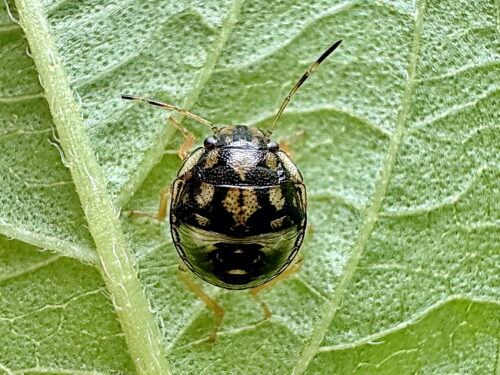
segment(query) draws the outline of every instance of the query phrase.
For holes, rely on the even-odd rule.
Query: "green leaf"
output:
[[[0,14],[0,232],[16,241],[0,238],[0,373],[151,374],[166,373],[166,364],[141,368],[141,357],[160,362],[166,358],[172,374],[229,373],[272,374],[407,374],[492,374],[498,371],[500,279],[496,270],[500,267],[499,132],[498,5],[492,0],[471,2],[450,0],[321,2],[158,2],[46,1],[18,0],[24,32],[10,20],[5,9]],[[266,127],[289,89],[314,60],[337,38],[345,42],[298,91],[277,127],[275,139],[288,139],[308,186],[310,228],[302,250],[302,271],[261,294],[274,315],[264,322],[260,308],[246,292],[226,291],[200,283],[227,311],[215,345],[206,342],[214,317],[177,278],[178,259],[168,233],[168,224],[116,217],[117,209],[156,212],[160,189],[173,181],[181,162],[175,154],[183,137],[165,123],[169,113],[154,107],[120,100],[120,93],[150,97],[186,108],[218,124],[238,123]],[[209,130],[193,122],[182,120],[199,138]],[[157,347],[140,344],[150,331]],[[77,174],[88,166],[92,179]],[[37,21],[48,26],[45,31],[34,27]],[[77,142],[63,135],[77,132]],[[139,286],[132,264],[138,269]]]
[[[104,284],[98,272],[92,267],[84,265],[76,260],[53,254],[38,252],[33,246],[14,240],[7,240],[3,235],[0,239],[0,327],[0,374],[134,374],[133,364],[128,354],[122,330],[115,316]]]

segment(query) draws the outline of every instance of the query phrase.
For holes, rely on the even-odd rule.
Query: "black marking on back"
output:
[[[199,196],[202,188],[201,181],[193,177],[184,183],[178,197],[174,197],[171,211],[177,226],[182,222],[202,229],[235,237],[244,237],[275,232],[294,226],[301,227],[305,214],[305,208],[300,201],[300,190],[296,184],[290,183],[268,187],[251,189],[257,197],[259,208],[250,216],[244,225],[238,225],[233,214],[225,209],[223,202],[227,198],[228,189],[237,189],[239,187],[213,186],[214,192],[211,203],[204,207],[200,206],[197,201],[197,196]],[[272,204],[269,197],[271,189],[280,189],[284,202],[283,207],[278,208]],[[198,215],[208,219],[208,224],[201,227],[196,216]],[[283,218],[283,223],[278,229],[271,225],[272,221]],[[239,206],[244,206],[243,200]]]
[[[235,285],[247,284],[262,275],[262,268],[265,258],[265,254],[260,250],[262,246],[258,244],[243,244],[225,243],[221,242],[213,245],[217,248],[211,252],[209,256],[213,263],[213,271],[215,276],[224,283]]]
[[[241,125],[233,125],[221,128],[216,132],[214,133],[213,137],[216,141],[216,147],[223,148],[233,148],[261,150],[267,149],[267,146],[269,139],[262,131],[257,128]]]
[[[232,134],[232,141],[235,142],[241,140],[247,141],[248,142],[252,142],[253,138],[254,138],[253,134],[249,131],[248,127],[243,125],[236,125]]]
[[[232,155],[236,151],[231,148],[222,148],[217,150],[218,154],[216,163],[210,168],[205,167],[206,160],[209,156],[208,152],[202,156],[197,164],[193,169],[193,173],[196,174],[201,181],[216,185],[251,186],[270,186],[285,183],[291,180],[291,175],[280,160],[271,152],[267,150],[262,150],[250,149],[243,151],[249,167],[244,172],[244,179],[241,175],[241,165],[235,165]],[[272,169],[267,166],[266,161],[267,154],[272,154],[271,156],[276,162],[276,168]]]

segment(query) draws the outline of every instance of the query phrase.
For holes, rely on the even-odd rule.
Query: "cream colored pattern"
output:
[[[303,182],[302,176],[297,168],[290,158],[283,152],[279,151],[277,154],[283,164],[285,168],[290,174],[294,183],[301,182]]]
[[[214,194],[215,190],[213,185],[203,182],[201,182],[200,188],[200,192],[195,198],[198,204],[203,208],[205,208],[210,202],[211,204]]]
[[[283,225],[284,220],[286,217],[287,216],[283,216],[283,217],[273,220],[270,224],[273,229],[278,229],[282,227]]]
[[[204,226],[206,226],[210,224],[211,222],[209,219],[204,217],[200,215],[195,213],[195,217],[199,225]]]
[[[226,196],[222,203],[224,207],[227,211],[232,213],[235,221],[238,225],[244,225],[251,215],[261,208],[261,207],[258,203],[257,195],[255,191],[251,189],[247,189],[229,188]],[[240,200],[243,200],[243,205],[240,205]]]
[[[284,198],[281,190],[281,186],[274,186],[269,189],[269,198],[271,205],[273,205],[277,210],[281,210],[284,206],[285,202],[285,198]]]
[[[206,149],[200,148],[199,148],[192,154],[186,159],[183,165],[177,175],[180,177],[188,172],[196,165],[203,154],[205,150]]]
[[[216,165],[217,162],[219,158],[219,154],[220,150],[218,149],[217,149],[209,152],[205,160],[205,163],[204,167],[207,168],[211,168]]]
[[[274,153],[270,152],[266,152],[265,155],[265,163],[268,168],[272,170],[276,170],[278,165],[277,160],[277,158]]]

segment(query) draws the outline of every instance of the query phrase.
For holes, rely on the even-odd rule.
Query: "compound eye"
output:
[[[216,145],[217,142],[215,138],[213,137],[209,137],[204,140],[204,147],[207,149],[213,149]]]
[[[272,152],[277,152],[279,150],[279,146],[278,143],[274,142],[275,141],[270,141],[267,145],[268,150]]]

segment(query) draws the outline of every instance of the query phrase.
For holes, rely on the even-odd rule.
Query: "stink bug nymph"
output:
[[[170,221],[171,233],[175,247],[185,266],[205,281],[226,289],[251,289],[252,294],[261,304],[267,318],[271,315],[264,303],[259,300],[257,292],[298,267],[291,267],[302,243],[306,227],[306,190],[301,174],[286,152],[280,150],[280,145],[270,138],[276,124],[291,98],[304,82],[341,43],[337,41],[320,56],[294,86],[278,110],[270,127],[263,131],[255,127],[240,125],[217,127],[209,121],[172,105],[123,94],[122,99],[141,101],[180,113],[212,128],[214,134],[206,139],[203,146],[196,149],[186,157],[186,153],[192,144],[195,137],[170,116],[172,123],[183,132],[186,139],[178,154],[185,160],[170,189],[164,189],[158,214],[153,216],[133,211],[133,216],[148,216],[161,220],[165,219],[168,195],[170,190]],[[210,339],[215,339],[215,331],[222,321],[223,310],[181,271],[181,276],[191,290],[200,296],[217,317],[216,327]]]

